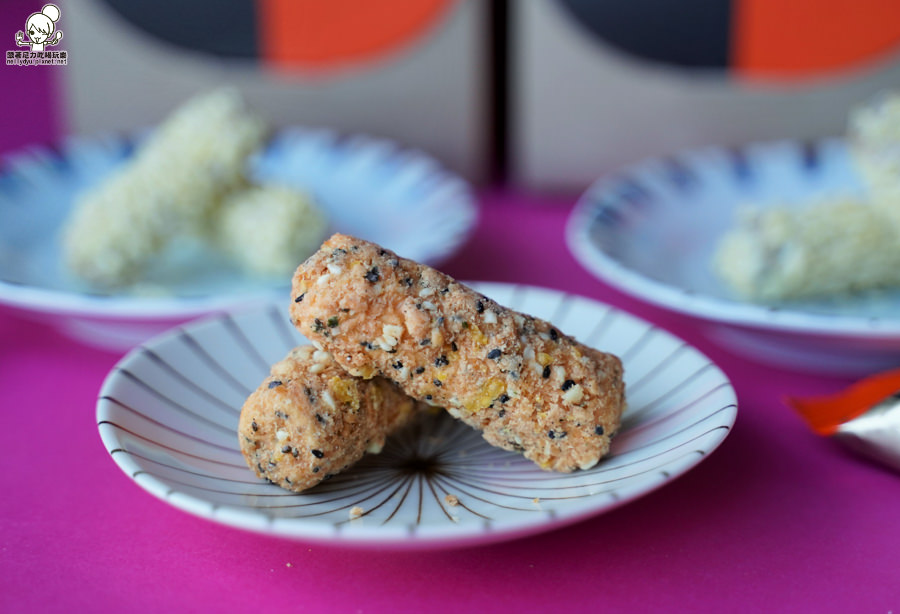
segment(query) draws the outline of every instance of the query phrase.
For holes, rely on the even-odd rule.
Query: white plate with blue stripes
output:
[[[477,432],[443,412],[424,415],[390,438],[380,454],[365,456],[357,465],[303,493],[293,493],[259,478],[248,468],[239,450],[237,428],[240,409],[247,396],[268,376],[269,366],[305,340],[289,323],[286,305],[280,302],[246,311],[214,317],[173,330],[134,349],[112,370],[102,387],[97,406],[98,431],[113,461],[143,490],[182,510],[217,523],[259,533],[310,542],[403,549],[445,548],[476,545],[523,537],[591,518],[630,502],[668,484],[708,457],[727,437],[737,416],[736,394],[724,373],[699,351],[665,331],[607,305],[584,298],[535,287],[480,282],[470,286],[509,307],[548,320],[586,344],[620,356],[624,365],[628,407],[608,456],[592,469],[568,474],[545,472],[518,454],[489,446]]]
[[[0,302],[48,323],[85,342],[118,350],[127,349],[177,323],[208,313],[234,308],[287,295],[290,280],[257,279],[237,269],[213,252],[160,257],[136,287],[110,292],[87,287],[67,271],[62,263],[59,234],[79,193],[99,182],[131,157],[139,137],[108,136],[93,138],[71,138],[55,148],[37,147],[5,158],[0,165]],[[370,240],[423,263],[437,264],[456,252],[472,232],[477,216],[476,200],[470,185],[424,153],[402,147],[390,141],[358,135],[340,135],[330,130],[294,127],[278,132],[265,149],[249,161],[250,176],[289,185],[311,194],[327,216],[332,230]]]
[[[780,367],[821,373],[857,376],[900,365],[900,290],[882,290],[828,300],[809,300],[764,304],[742,301],[713,272],[711,261],[718,239],[733,226],[736,209],[743,205],[801,207],[824,196],[860,194],[863,189],[843,140],[831,139],[805,143],[792,141],[751,144],[743,147],[699,149],[647,160],[596,181],[583,195],[571,213],[566,229],[569,250],[589,272],[620,290],[645,301],[709,322],[709,334],[718,342],[747,357]]]

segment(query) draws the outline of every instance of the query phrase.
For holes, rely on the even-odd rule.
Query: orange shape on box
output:
[[[260,49],[266,62],[280,68],[302,68],[327,69],[374,59],[403,45],[422,35],[438,18],[454,0],[258,0]]]
[[[732,64],[738,75],[750,77],[798,77],[839,71],[884,57],[900,43],[900,0],[751,0],[734,0],[733,12]]]

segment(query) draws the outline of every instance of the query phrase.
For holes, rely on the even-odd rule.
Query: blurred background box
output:
[[[900,3],[895,0],[556,0],[530,0],[509,2],[510,78],[509,170],[514,182],[544,190],[582,189],[599,175],[646,157],[704,145],[736,145],[750,141],[843,134],[849,108],[885,89],[900,87]]]
[[[343,133],[363,133],[386,138],[429,152],[452,169],[475,181],[486,178],[490,144],[487,113],[490,93],[488,4],[478,0],[101,0],[62,0],[60,28],[66,33],[62,45],[70,54],[69,65],[59,72],[63,123],[66,132],[89,135],[153,125],[190,96],[226,83],[239,87],[250,103],[276,126],[299,124],[328,127]]]

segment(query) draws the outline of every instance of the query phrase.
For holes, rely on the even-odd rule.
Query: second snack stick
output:
[[[272,366],[269,375],[244,403],[239,420],[239,441],[242,453],[248,465],[257,475],[290,490],[301,492],[355,464],[366,452],[380,452],[387,436],[407,422],[419,404],[403,393],[390,381],[380,378],[365,381],[351,376],[337,366],[329,353],[306,345],[294,349],[283,359]]]
[[[484,438],[493,445],[520,452],[543,468],[559,471],[591,468],[609,450],[611,436],[617,430],[625,402],[621,363],[617,357],[584,346],[544,321],[505,308],[434,269],[403,258],[372,243],[339,234],[333,236],[296,271],[293,281],[291,316],[296,327],[315,344],[330,351],[339,365],[352,374],[366,379],[380,374],[395,381],[409,396],[447,409],[451,414],[483,432]]]

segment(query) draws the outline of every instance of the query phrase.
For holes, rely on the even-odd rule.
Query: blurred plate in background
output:
[[[710,336],[736,353],[776,366],[813,372],[855,376],[900,365],[900,290],[871,292],[851,297],[762,305],[739,300],[715,275],[710,264],[717,241],[733,224],[736,207],[744,204],[802,206],[814,199],[831,194],[859,194],[862,188],[843,140],[825,140],[811,143],[788,141],[754,144],[735,149],[711,148],[651,159],[599,180],[589,188],[576,205],[567,224],[567,244],[578,261],[591,273],[624,292],[648,302],[708,321]]]
[[[37,147],[5,159],[0,175],[0,303],[25,311],[90,344],[117,350],[128,348],[178,323],[199,315],[287,296],[290,279],[259,279],[246,275],[212,254],[169,254],[153,265],[145,284],[126,293],[96,293],[71,276],[62,264],[59,235],[75,198],[83,190],[98,183],[133,154],[135,140],[119,137],[69,139],[56,149]],[[290,128],[278,133],[263,152],[251,160],[252,177],[286,183],[312,194],[329,218],[332,230],[373,241],[412,259],[435,265],[451,255],[465,242],[476,221],[477,207],[470,185],[421,152],[404,149],[392,142],[363,136],[342,136],[325,129]]]

